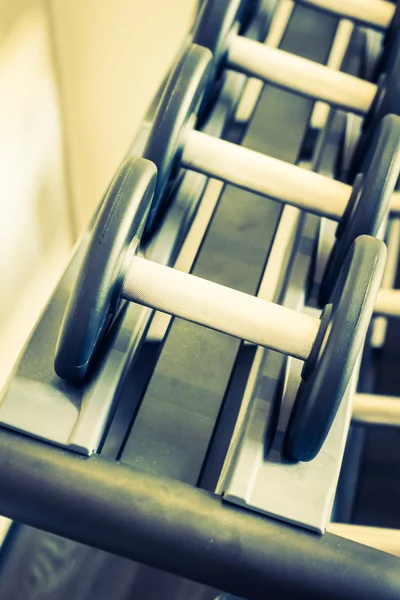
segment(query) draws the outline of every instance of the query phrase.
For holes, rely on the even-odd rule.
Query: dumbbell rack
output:
[[[318,462],[289,466],[262,458],[264,429],[276,395],[282,393],[281,383],[287,360],[272,351],[255,349],[232,338],[173,318],[161,340],[149,309],[130,304],[121,316],[96,376],[86,386],[73,386],[57,379],[53,371],[54,346],[72,281],[79,268],[88,239],[88,231],[81,239],[73,257],[20,358],[0,406],[0,479],[6,483],[0,494],[0,512],[26,523],[248,598],[264,598],[265,590],[278,596],[287,590],[283,575],[289,569],[298,593],[312,598],[316,574],[323,572],[315,598],[334,587],[337,597],[350,597],[346,587],[351,582],[352,592],[370,598],[379,590],[389,598],[400,590],[400,581],[384,590],[385,578],[394,577],[397,560],[326,533],[322,538],[306,529],[324,531],[332,509],[350,416],[350,393],[344,402]],[[192,273],[253,294],[258,293],[292,307],[301,308],[319,220],[234,188],[207,181],[203,175],[186,173],[173,193],[173,202],[149,250],[151,258],[165,264],[174,264],[191,225],[196,223],[196,207],[209,203],[213,216],[195,258]],[[204,129],[292,163],[298,161],[314,103],[265,85],[248,128],[238,123],[224,129],[234,113],[245,83],[243,75],[229,74],[222,97]],[[297,6],[280,47],[321,62],[326,62],[338,20]],[[151,121],[151,110],[130,153],[140,153]],[[381,573],[377,579],[370,575],[378,564]],[[225,501],[248,506],[246,512]],[[275,519],[259,516],[255,511],[271,514]],[[166,323],[158,320],[162,335]],[[297,522],[296,528],[281,521]],[[255,455],[249,455],[248,440]]]

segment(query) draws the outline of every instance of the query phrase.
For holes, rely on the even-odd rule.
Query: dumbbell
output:
[[[214,55],[214,72],[209,85],[224,68],[235,70],[299,94],[328,103],[336,107],[365,116],[374,106],[374,100],[384,92],[375,84],[325,66],[276,48],[272,48],[238,34],[237,20],[239,0],[220,0],[216,2],[208,2],[194,30],[193,43],[208,48]],[[390,83],[392,88],[399,92],[398,69],[392,67]],[[388,113],[398,113],[400,109],[399,93],[397,94]],[[389,96],[393,95],[390,89]]]
[[[397,34],[398,43],[390,44],[390,51],[385,63],[389,70],[381,77],[378,85],[297,56],[285,51],[267,46],[237,34],[240,29],[237,19],[239,0],[220,0],[216,2],[208,2],[194,30],[193,43],[206,47],[214,54],[213,71],[209,79],[209,89],[206,95],[206,99],[216,80],[223,69],[232,69],[298,94],[320,101],[326,102],[334,107],[365,116],[369,136],[385,114],[400,114],[400,40]],[[370,138],[364,137],[359,147],[362,152],[366,141],[370,142]]]
[[[330,295],[345,257],[354,239],[363,234],[376,235],[391,203],[392,209],[398,212],[400,207],[398,194],[392,195],[399,173],[400,157],[400,117],[386,116],[382,123],[364,166],[353,187],[301,168],[193,130],[197,118],[196,114],[207,86],[211,57],[207,49],[192,44],[182,56],[174,70],[158,109],[148,143],[143,155],[157,165],[158,179],[150,217],[150,232],[158,212],[161,216],[165,210],[168,199],[165,190],[179,167],[191,169],[259,194],[290,204],[318,215],[322,215],[340,221],[337,236],[337,242],[332,252],[321,288],[321,305],[325,304]]]
[[[302,4],[331,14],[338,17],[349,19],[360,25],[386,32],[392,27],[394,23],[398,23],[399,19],[399,7],[385,0],[296,0],[296,4]]]
[[[377,65],[375,80],[382,73],[391,68],[391,62],[396,46],[399,42],[400,20],[400,7],[399,2],[393,3],[386,0],[369,0],[366,2],[363,0],[296,0],[296,2],[334,15],[342,18],[346,18],[352,20],[358,24],[384,32],[385,34],[382,53]]]
[[[153,163],[143,158],[129,158],[122,164],[111,185],[95,225],[90,243],[66,309],[56,349],[55,370],[60,377],[76,381],[84,378],[109,327],[126,299],[204,326],[305,360],[301,384],[286,437],[287,455],[296,460],[310,461],[318,452],[328,432],[346,388],[365,337],[384,268],[386,252],[384,242],[364,235],[355,241],[344,263],[329,303],[324,309],[320,320],[293,310],[153,262],[137,254],[156,183],[156,169]]]

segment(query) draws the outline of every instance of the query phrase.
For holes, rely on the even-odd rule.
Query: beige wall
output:
[[[72,242],[64,172],[63,147],[56,85],[53,68],[44,0],[17,2],[3,0],[0,7],[3,20],[0,35],[0,279],[0,384],[15,360],[20,348],[68,257]]]
[[[55,47],[60,76],[69,160],[69,172],[76,228],[79,232],[86,224],[118,164],[129,145],[135,131],[160,82],[170,66],[189,28],[197,1],[192,0],[49,0],[55,35]]]
[[[144,113],[187,33],[197,4],[196,0],[0,0],[0,228],[0,388],[69,257],[74,239],[82,231],[128,147]]]

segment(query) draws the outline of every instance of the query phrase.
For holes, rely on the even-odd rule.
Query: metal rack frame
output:
[[[210,429],[210,437],[203,445],[203,455],[198,457],[199,469],[191,473],[192,485],[135,468],[136,457],[127,454],[127,442],[135,432],[134,428],[124,434],[119,453],[120,463],[95,454],[88,457],[0,427],[0,513],[27,524],[176,574],[252,600],[261,600],[267,593],[270,598],[290,597],[294,589],[298,598],[398,598],[400,591],[400,572],[395,558],[330,534],[321,535],[227,504],[219,495],[193,487],[200,482],[203,486],[210,468],[210,455],[218,461],[215,440],[221,432],[221,414],[228,403],[229,374]],[[297,119],[302,122],[311,109],[311,102],[297,97],[291,108],[297,105]],[[307,9],[295,8],[293,22],[298,28],[311,16]],[[214,490],[219,473],[214,473],[208,480],[207,487]],[[269,233],[272,240],[280,216],[275,204],[277,218]],[[285,140],[277,140],[276,152],[284,152]],[[236,342],[231,361],[234,367],[240,344]],[[336,22],[331,17],[317,17],[325,19],[332,31]],[[140,413],[133,409],[131,416],[135,425]],[[271,99],[276,92],[267,91],[263,98]],[[278,91],[273,101],[285,94],[289,98],[286,92]],[[169,329],[167,340],[173,330],[174,321]],[[233,430],[228,428],[225,434],[228,438]],[[147,401],[145,395],[141,404],[141,410]],[[221,210],[221,199],[215,213]],[[302,136],[296,141],[299,149]]]

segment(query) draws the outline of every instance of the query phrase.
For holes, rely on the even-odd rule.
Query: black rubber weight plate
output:
[[[184,53],[178,62],[169,79],[156,115],[152,128],[143,156],[155,163],[158,171],[158,177],[153,201],[146,227],[146,234],[151,232],[157,216],[166,200],[166,187],[170,180],[175,176],[179,169],[180,158],[182,153],[185,135],[190,127],[195,126],[198,110],[206,87],[212,55],[208,50],[192,44]]]
[[[379,78],[380,73],[385,72],[389,69],[395,49],[398,44],[399,40],[400,28],[400,3],[397,1],[395,14],[390,26],[388,30],[385,35],[383,51],[380,59],[378,64],[377,75]]]
[[[386,61],[387,72],[381,74],[379,80],[378,90],[371,108],[364,121],[363,130],[358,143],[350,171],[350,177],[354,177],[356,173],[365,159],[365,156],[369,151],[381,122],[386,115],[400,115],[400,39],[397,39],[391,46],[390,56],[387,56]]]
[[[216,78],[224,67],[227,54],[230,35],[233,31],[237,34],[245,34],[251,26],[254,18],[261,15],[266,16],[269,22],[277,7],[279,0],[211,0],[206,2],[193,29],[193,42],[210,50],[213,55],[213,72],[212,79]],[[266,32],[262,26],[264,34],[261,39],[265,38]]]
[[[388,115],[382,121],[373,144],[364,161],[362,169],[362,178],[358,177],[358,185],[354,185],[353,192],[346,210],[337,229],[337,239],[330,255],[321,286],[319,298],[319,302],[322,307],[327,303],[339,275],[340,269],[353,242],[360,235],[367,235],[376,236],[389,208],[391,197],[396,185],[399,174],[400,162],[400,117]]]
[[[118,309],[122,282],[121,273],[128,250],[134,240],[139,243],[151,202],[156,181],[156,168],[152,163],[142,158],[129,158],[121,166],[111,184],[93,231],[92,238],[66,309],[57,345],[55,361],[55,371],[60,377],[74,381],[79,381],[86,375],[92,358],[107,328],[109,321]]]
[[[227,49],[226,44],[227,44],[229,35],[233,27],[244,11],[246,3],[236,0],[219,0],[218,2],[214,1],[208,1],[194,31],[193,42],[210,50],[213,55],[215,72],[222,68]]]
[[[326,338],[322,344],[314,364],[300,385],[285,436],[285,450],[288,456],[298,461],[310,461],[318,454],[328,434],[347,387],[366,335],[383,274],[386,256],[386,247],[382,241],[368,236],[361,236],[354,243],[345,261],[331,299],[332,310],[330,324],[326,331]]]

